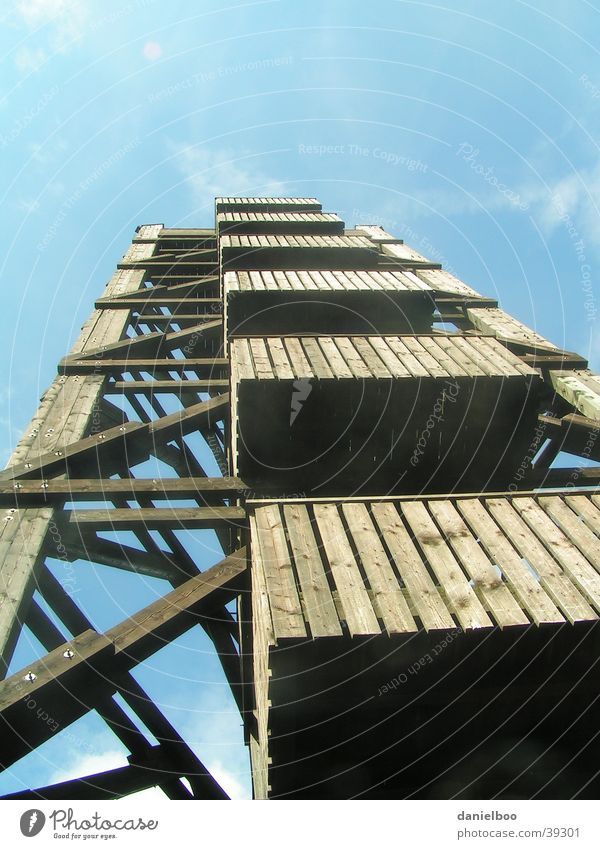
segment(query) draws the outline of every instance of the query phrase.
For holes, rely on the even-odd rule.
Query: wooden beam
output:
[[[115,395],[138,393],[171,394],[180,395],[186,392],[195,392],[226,391],[229,387],[229,381],[224,379],[191,380],[172,380],[138,381],[119,381],[107,385],[106,394]]]
[[[558,450],[588,459],[600,462],[600,422],[578,414],[569,414],[561,418],[546,416],[538,416],[538,422],[544,426],[547,437],[558,441],[559,448]]]
[[[169,315],[159,314],[142,314],[131,316],[129,320],[132,325],[136,326],[140,324],[151,324],[162,325],[179,324],[183,323],[188,324],[198,324],[200,320],[204,319],[209,321],[218,318],[222,318],[222,313],[209,311],[202,313],[184,314],[182,313]]]
[[[168,294],[160,296],[155,294],[153,297],[135,297],[103,299],[96,301],[95,306],[96,309],[120,309],[135,310],[148,305],[159,307],[179,308],[202,307],[209,307],[216,304],[222,305],[221,298],[173,297],[170,289],[166,288],[165,291]],[[153,292],[150,288],[149,293]]]
[[[92,509],[73,511],[63,511],[64,520],[72,525],[97,530],[134,530],[140,526],[149,529],[176,528],[204,529],[221,527],[244,526],[246,518],[245,510],[237,507],[218,507],[181,508],[132,508],[101,510]]]
[[[41,799],[52,800],[70,799],[81,800],[94,800],[117,799],[163,783],[169,778],[176,779],[186,775],[186,768],[174,758],[173,752],[161,745],[151,746],[147,755],[143,759],[129,758],[130,765],[31,790],[17,792],[1,798],[8,800]],[[190,795],[190,798],[219,799],[224,800],[229,798],[208,772],[205,771],[204,793],[200,797]],[[199,773],[194,777],[198,778],[203,774]]]
[[[0,683],[0,721],[4,724],[3,745],[0,755],[1,766],[6,767],[102,702],[110,692],[117,690],[119,677],[147,658],[168,642],[172,641],[234,598],[242,589],[247,566],[245,549],[240,549],[210,569],[192,578],[174,590],[103,634],[89,629]]]
[[[241,479],[233,477],[190,477],[188,478],[167,478],[149,479],[135,478],[107,479],[99,478],[85,479],[71,478],[67,480],[22,479],[15,483],[0,482],[0,507],[26,506],[60,504],[66,501],[109,501],[118,496],[130,500],[136,500],[143,495],[155,499],[196,499],[204,503],[212,503],[225,498],[242,498],[250,491]]]
[[[596,422],[598,428],[600,425],[600,378],[592,373],[581,370],[567,372],[551,370],[547,373],[549,381],[557,394],[573,405],[580,414]]]
[[[125,455],[130,465],[150,456],[149,448],[156,439],[168,440],[173,436],[188,433],[223,417],[228,405],[228,394],[224,394],[147,423],[137,422],[128,422],[62,447],[53,452],[33,457],[28,462],[9,467],[0,473],[0,482],[25,478],[52,476],[70,472],[88,462],[100,466],[105,474],[118,470]]]
[[[128,359],[135,359],[139,355],[144,358],[181,347],[193,336],[197,337],[196,342],[205,337],[212,339],[222,334],[222,324],[220,320],[200,322],[196,327],[191,327],[184,330],[168,332],[155,332],[132,338],[128,337],[117,342],[97,347],[64,358],[58,366],[73,360],[91,359],[98,360],[113,358],[115,354],[119,354]]]
[[[66,375],[81,374],[105,374],[129,372],[133,369],[152,373],[165,372],[181,373],[185,371],[198,372],[219,373],[229,368],[229,360],[225,358],[201,358],[179,359],[162,358],[123,359],[103,359],[98,361],[88,360],[75,360],[67,362],[63,360],[59,365],[59,372]]]

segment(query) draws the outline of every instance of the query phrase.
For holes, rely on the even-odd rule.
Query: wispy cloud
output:
[[[547,235],[552,234],[560,225],[569,220],[575,223],[582,236],[590,245],[590,249],[600,245],[600,205],[598,199],[600,195],[600,160],[590,167],[556,179],[546,188],[538,190],[528,189],[532,205],[537,211],[539,224]]]
[[[46,52],[42,47],[34,48],[25,46],[18,49],[15,54],[15,64],[20,73],[25,74],[31,73],[37,71],[43,65],[47,58]]]
[[[274,196],[283,192],[283,184],[264,173],[256,163],[254,156],[250,154],[242,154],[225,149],[213,152],[207,148],[180,143],[169,142],[169,148],[172,153],[175,167],[193,192],[195,201],[201,204],[209,203],[215,196],[235,194],[242,195],[249,193],[260,195]]]
[[[16,0],[13,6],[14,20],[28,31],[31,39],[36,38],[35,47],[28,44],[21,46],[15,53],[14,61],[18,70],[24,74],[36,71],[44,64],[51,55],[57,52],[63,53],[80,41],[90,19],[90,11],[88,0]]]

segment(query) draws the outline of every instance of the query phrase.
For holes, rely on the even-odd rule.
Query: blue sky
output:
[[[159,222],[172,226],[211,226],[216,194],[316,195],[328,210],[341,212],[347,223],[379,223],[486,294],[499,297],[504,307],[558,344],[588,356],[595,367],[600,367],[600,337],[598,333],[600,240],[598,131],[600,127],[600,11],[586,0],[505,0],[498,4],[453,0],[452,4],[382,0],[301,0],[229,3],[134,0],[4,0],[1,11],[0,189],[3,241],[1,330],[5,353],[1,363],[0,448],[4,462],[54,374],[56,361],[67,352],[138,224]],[[192,632],[173,656],[157,656],[155,670],[141,672],[175,718],[205,746],[219,736],[227,745],[212,748],[208,760],[225,774],[236,794],[247,792],[246,764],[234,712],[201,637]],[[123,755],[92,717],[74,728],[60,767],[51,743],[47,762],[20,766],[0,787],[10,789],[35,775],[41,781],[118,760]],[[198,715],[190,716],[182,709],[192,686],[184,681],[191,654]],[[147,582],[136,598],[140,606],[164,589]],[[105,579],[127,596],[129,577]],[[82,592],[92,593],[93,581],[81,576]],[[35,647],[20,647],[22,661]]]

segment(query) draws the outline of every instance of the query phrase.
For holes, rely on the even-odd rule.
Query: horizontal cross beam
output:
[[[83,529],[90,528],[97,530],[134,530],[141,528],[158,530],[166,528],[210,529],[243,525],[247,519],[245,509],[234,507],[214,507],[182,508],[138,508],[93,509],[70,511],[63,511],[62,518],[71,525],[76,525]]]
[[[135,500],[143,496],[158,499],[195,499],[207,503],[225,498],[244,497],[249,490],[241,479],[234,477],[191,477],[189,478],[166,478],[152,479],[132,478],[114,479],[92,478],[87,479],[72,478],[65,480],[23,479],[15,483],[0,482],[0,506],[44,506],[50,504],[59,504],[65,501],[109,501],[116,497]]]
[[[168,358],[112,359],[96,360],[78,360],[62,361],[59,367],[59,373],[67,375],[124,373],[129,371],[166,372],[184,373],[183,371],[215,373],[219,374],[228,369],[229,365],[229,360],[225,358],[206,358],[172,359]]]
[[[191,379],[187,380],[119,381],[108,385],[104,395],[118,395],[145,392],[149,392],[154,394],[165,393],[180,395],[188,391],[199,392],[224,391],[229,388],[229,381],[225,379],[216,379],[196,380]]]

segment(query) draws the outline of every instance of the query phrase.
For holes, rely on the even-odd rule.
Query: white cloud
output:
[[[228,195],[243,195],[249,192],[259,195],[274,196],[283,192],[283,185],[262,172],[251,155],[243,155],[224,149],[214,152],[206,148],[169,142],[169,147],[174,155],[174,165],[192,190],[198,203],[204,205],[211,202],[215,196]]]
[[[43,37],[46,41],[45,46],[23,47],[16,55],[15,61],[19,70],[35,70],[34,63],[40,64],[46,57],[46,48],[52,52],[64,52],[82,37],[89,19],[90,10],[87,0],[17,0],[14,8],[18,20],[32,33]]]
[[[241,800],[249,798],[248,790],[240,781],[237,775],[223,766],[221,762],[216,761],[207,764],[208,770],[229,796],[232,800]]]
[[[592,248],[600,243],[600,208],[598,202],[600,195],[600,161],[592,167],[578,171],[552,182],[548,189],[532,194],[532,205],[536,208],[539,218],[539,223],[548,235],[562,224],[571,225]]]
[[[100,753],[91,755],[75,756],[66,767],[56,771],[51,777],[48,783],[52,784],[67,781],[126,766],[128,762],[122,752],[115,750],[110,750]],[[127,799],[166,799],[165,794],[157,786],[123,797]]]
[[[26,74],[37,71],[45,63],[47,56],[46,51],[42,48],[30,48],[25,46],[18,49],[15,54],[15,64],[17,68],[21,73]]]

